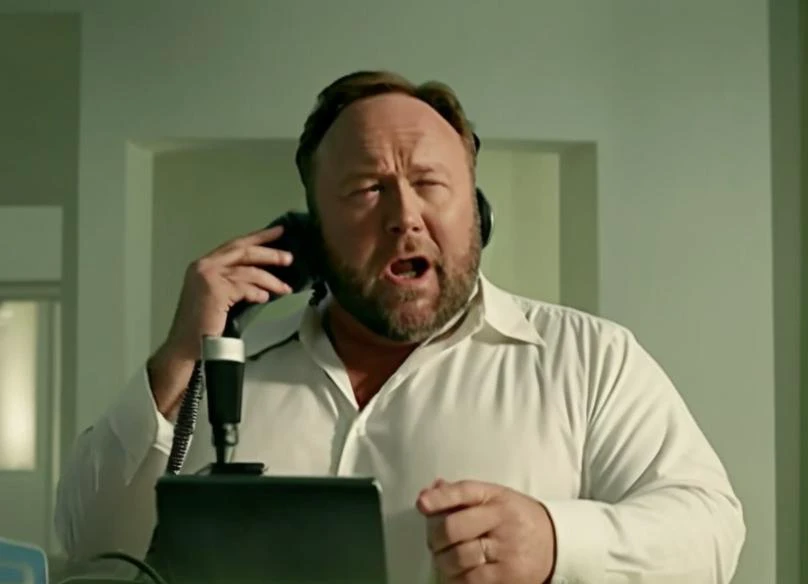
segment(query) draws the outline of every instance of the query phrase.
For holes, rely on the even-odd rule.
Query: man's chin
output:
[[[420,293],[398,294],[389,295],[383,299],[382,304],[384,311],[392,318],[400,319],[404,321],[425,322],[434,318],[438,307],[439,297],[431,292],[427,293],[422,292]]]
[[[436,282],[427,282],[420,285],[409,286],[397,284],[386,280],[380,280],[372,292],[387,309],[394,310],[402,306],[410,310],[411,306],[436,308],[439,303],[441,295],[441,286]]]
[[[436,317],[434,307],[417,301],[410,301],[388,310],[387,315],[388,335],[391,339],[418,342],[427,338],[434,332]]]

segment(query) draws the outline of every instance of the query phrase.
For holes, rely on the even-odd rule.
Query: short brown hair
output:
[[[342,111],[351,104],[361,99],[388,93],[400,93],[419,99],[432,107],[458,132],[467,148],[472,171],[476,166],[479,141],[454,91],[446,84],[435,81],[431,81],[417,85],[400,75],[389,71],[359,71],[344,76],[336,80],[319,93],[315,106],[304,124],[304,129],[300,137],[295,159],[298,171],[306,192],[306,199],[310,212],[315,212],[313,178],[315,152],[328,130]]]

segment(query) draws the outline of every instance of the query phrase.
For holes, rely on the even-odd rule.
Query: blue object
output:
[[[47,584],[48,579],[47,564],[47,557],[43,550],[33,545],[0,538],[0,584]]]

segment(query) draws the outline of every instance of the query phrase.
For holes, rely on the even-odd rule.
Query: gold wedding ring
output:
[[[487,546],[483,538],[479,538],[480,547],[482,555],[482,560],[480,564],[481,565],[488,563],[489,561]]]

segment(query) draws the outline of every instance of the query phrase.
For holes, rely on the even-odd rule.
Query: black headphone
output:
[[[479,187],[476,187],[476,198],[480,221],[481,240],[481,244],[484,249],[491,240],[494,224],[494,214],[492,206],[483,192]],[[476,133],[472,133],[475,150],[475,157],[479,153],[481,144],[480,140]]]
[[[476,191],[476,197],[480,220],[481,244],[484,249],[490,241],[492,234],[494,222],[494,215],[492,207],[481,189],[477,186]]]

